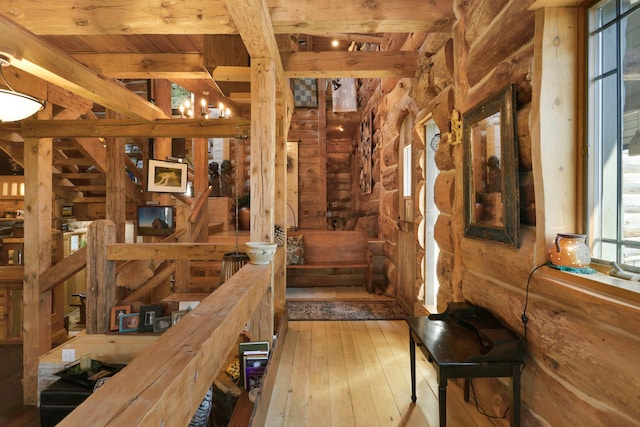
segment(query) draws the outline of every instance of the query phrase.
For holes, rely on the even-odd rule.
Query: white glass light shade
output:
[[[44,108],[44,103],[31,96],[8,90],[0,89],[0,122],[10,122],[22,120],[31,116]]]

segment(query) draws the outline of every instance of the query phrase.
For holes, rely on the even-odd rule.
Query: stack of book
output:
[[[262,383],[262,378],[269,359],[269,342],[245,342],[239,344],[239,351],[240,373],[239,384],[243,385],[247,391],[260,387]]]

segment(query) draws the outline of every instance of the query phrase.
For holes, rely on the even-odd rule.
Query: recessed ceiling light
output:
[[[339,45],[339,41],[335,39],[331,41],[331,43],[333,47],[338,47]]]

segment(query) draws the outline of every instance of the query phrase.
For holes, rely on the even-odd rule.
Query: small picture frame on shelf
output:
[[[72,217],[73,215],[73,206],[69,205],[66,205],[62,207],[62,216],[65,217]]]
[[[171,327],[172,323],[172,321],[171,316],[163,316],[161,317],[157,317],[154,319],[153,330],[154,333],[160,333],[165,331]]]
[[[140,309],[140,323],[138,328],[139,332],[153,332],[154,323],[156,318],[158,318],[162,316],[163,309],[161,305],[155,304],[153,305],[142,306]]]
[[[187,310],[179,310],[171,313],[171,325],[173,326],[177,324],[188,312]]]
[[[140,313],[132,313],[128,314],[121,315],[120,317],[119,333],[133,332],[137,332],[140,324]]]
[[[120,327],[120,317],[127,314],[131,314],[131,305],[119,305],[111,307],[110,320],[110,331],[118,331]]]

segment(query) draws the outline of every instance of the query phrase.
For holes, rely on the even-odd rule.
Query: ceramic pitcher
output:
[[[554,245],[550,251],[550,260],[554,265],[578,268],[584,268],[589,266],[590,262],[590,252],[585,241],[587,235],[581,234],[570,234],[560,233],[556,235]]]

